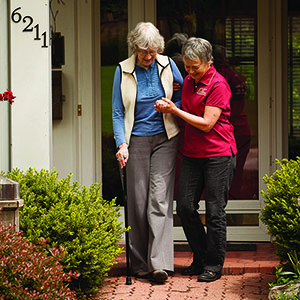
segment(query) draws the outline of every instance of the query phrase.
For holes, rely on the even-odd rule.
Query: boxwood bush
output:
[[[65,272],[78,271],[81,276],[77,279],[73,279],[70,287],[76,291],[77,295],[90,294],[96,292],[114,263],[114,258],[124,251],[117,243],[125,230],[117,219],[120,215],[119,207],[115,205],[115,200],[107,201],[100,196],[101,184],[94,184],[88,187],[82,186],[75,182],[71,183],[72,173],[62,179],[58,179],[58,174],[54,169],[49,171],[45,170],[38,171],[31,168],[25,172],[17,169],[2,175],[20,183],[20,195],[24,202],[24,206],[20,213],[20,229],[29,241],[36,243],[43,239],[47,239],[50,247],[63,247],[65,251],[61,263],[64,267]]]
[[[261,192],[265,199],[265,205],[262,210],[260,218],[266,226],[267,230],[274,239],[277,246],[276,254],[277,254],[282,262],[286,262],[288,259],[288,253],[296,251],[299,258],[300,254],[300,201],[300,159],[298,156],[296,160],[291,160],[283,159],[281,164],[278,159],[276,162],[280,167],[271,176],[265,175],[263,179],[267,186],[267,190]]]

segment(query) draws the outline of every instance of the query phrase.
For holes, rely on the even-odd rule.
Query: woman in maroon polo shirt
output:
[[[163,113],[172,113],[185,121],[185,138],[182,162],[177,192],[177,213],[181,219],[182,225],[186,236],[193,253],[193,263],[187,268],[182,270],[182,275],[198,275],[198,281],[214,281],[221,277],[226,251],[226,216],[225,209],[228,198],[228,194],[235,168],[237,151],[233,131],[233,125],[229,122],[230,112],[230,99],[231,95],[230,88],[225,78],[218,73],[212,64],[212,46],[208,41],[200,38],[190,38],[183,47],[182,52],[185,68],[189,74],[184,81],[182,93],[182,109],[177,108],[173,102],[164,98],[156,102],[155,109]],[[198,211],[200,198],[203,191],[205,191],[206,219],[206,231],[199,217]]]

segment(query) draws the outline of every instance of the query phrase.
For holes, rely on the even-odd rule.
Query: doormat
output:
[[[227,243],[226,251],[256,251],[257,249],[257,245],[254,243]]]
[[[230,242],[232,243],[227,243],[226,250],[227,251],[256,251],[257,249],[257,247],[255,243],[234,243]],[[188,243],[186,242],[174,242],[174,251],[177,252],[191,252],[191,249]]]

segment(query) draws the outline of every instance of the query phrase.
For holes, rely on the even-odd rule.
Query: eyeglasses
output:
[[[155,56],[157,53],[157,51],[150,51],[150,52],[143,50],[138,50],[138,53],[142,56],[147,56],[149,53],[151,56]]]

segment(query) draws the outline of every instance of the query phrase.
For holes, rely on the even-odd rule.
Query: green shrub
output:
[[[300,262],[297,254],[295,250],[294,253],[288,253],[289,261],[283,266],[277,266],[276,269],[276,273],[275,271],[276,278],[275,282],[272,282],[268,284],[271,286],[273,286],[286,284],[290,282],[299,282],[300,280]]]
[[[45,242],[41,242],[38,246],[31,243],[22,236],[20,232],[16,233],[12,232],[11,227],[0,225],[0,299],[21,300],[52,300],[54,299],[69,300],[75,299],[75,292],[70,290],[66,285],[71,280],[71,276],[78,276],[71,273],[67,274],[63,272],[63,267],[59,262],[63,255],[63,249],[51,249],[49,256],[45,254],[47,250]]]
[[[121,223],[117,221],[120,215],[119,206],[115,207],[115,201],[105,201],[100,195],[101,184],[93,184],[88,188],[75,182],[71,184],[71,174],[65,178],[58,180],[58,174],[55,170],[49,171],[42,170],[38,172],[31,168],[25,172],[16,169],[5,175],[15,181],[20,182],[20,194],[25,203],[20,215],[20,229],[30,241],[36,243],[42,238],[48,240],[51,247],[61,246],[66,250],[61,262],[66,272],[79,270],[80,278],[72,281],[71,287],[77,291],[77,295],[94,293],[103,282],[114,262],[115,257],[124,251],[117,243],[124,231]]]
[[[299,257],[300,251],[300,213],[299,209],[300,185],[300,159],[298,156],[296,160],[290,160],[284,159],[281,164],[277,159],[276,163],[281,167],[270,176],[266,175],[262,178],[267,186],[267,192],[262,191],[262,194],[266,200],[264,201],[265,205],[262,210],[260,218],[266,226],[267,230],[275,240],[277,247],[276,253],[282,262],[288,261],[288,253],[295,251]]]

